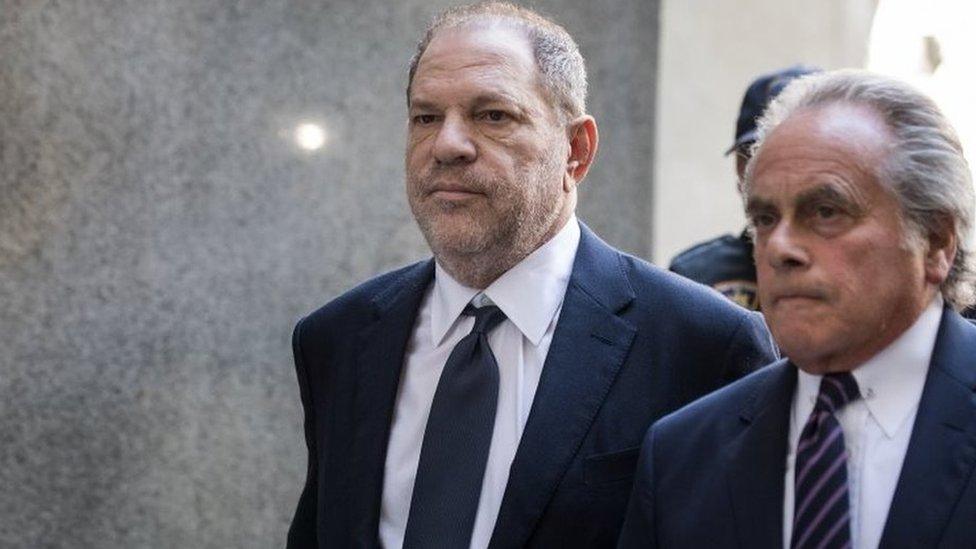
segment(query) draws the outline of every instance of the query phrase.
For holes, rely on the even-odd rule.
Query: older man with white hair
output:
[[[976,547],[976,328],[955,312],[973,303],[973,250],[968,238],[973,222],[973,191],[971,177],[957,137],[934,103],[905,84],[866,72],[840,71],[798,79],[771,105],[760,125],[760,135],[744,179],[746,210],[754,232],[759,291],[766,319],[786,358],[655,423],[646,437],[620,547]]]

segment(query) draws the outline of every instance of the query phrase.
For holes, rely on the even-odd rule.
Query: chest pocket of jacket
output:
[[[640,447],[634,447],[620,451],[590,456],[584,459],[584,482],[590,486],[619,481],[628,480],[633,477],[639,455]]]

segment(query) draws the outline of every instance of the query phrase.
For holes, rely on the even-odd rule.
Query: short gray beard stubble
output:
[[[532,194],[527,197],[491,178],[480,178],[469,172],[461,173],[460,178],[472,188],[483,191],[498,202],[511,204],[510,211],[502,212],[505,223],[487,228],[465,242],[449,242],[417,204],[420,197],[411,197],[410,206],[419,227],[439,264],[458,281],[468,287],[483,289],[554,236],[563,225],[560,221],[564,209],[557,204],[561,191],[561,177],[557,188],[549,178],[560,177],[562,166],[558,152],[550,148],[543,162],[535,167],[528,167],[518,174],[518,184],[528,186]],[[430,185],[418,185],[414,179],[409,179],[408,187],[422,193]],[[422,179],[429,181],[435,174],[427,172]],[[510,196],[499,196],[503,192]]]

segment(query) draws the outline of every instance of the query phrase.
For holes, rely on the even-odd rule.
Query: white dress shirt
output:
[[[851,518],[852,545],[854,549],[876,548],[879,544],[910,439],[942,315],[943,301],[939,295],[923,312],[912,326],[887,347],[852,372],[860,390],[862,398],[847,405],[837,414],[848,455],[848,477]],[[798,370],[798,381],[791,410],[784,502],[784,547],[790,547],[793,524],[796,450],[801,432],[813,409],[818,394],[821,377]]]
[[[567,287],[580,237],[579,223],[573,216],[555,236],[496,280],[482,292],[463,286],[437,264],[434,281],[424,298],[407,348],[394,411],[385,465],[379,532],[380,541],[386,549],[398,549],[402,546],[424,433],[436,387],[443,368],[456,343],[471,331],[475,319],[460,314],[470,301],[476,306],[496,304],[508,317],[489,334],[488,339],[499,368],[499,392],[494,428],[471,541],[471,548],[487,548],[495,524],[513,460],[530,411]]]

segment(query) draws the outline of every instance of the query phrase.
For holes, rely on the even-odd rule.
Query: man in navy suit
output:
[[[973,191],[971,177],[958,138],[933,102],[906,84],[861,71],[840,71],[804,78],[790,85],[766,112],[745,181],[747,214],[754,231],[759,291],[768,324],[785,358],[656,422],[645,438],[620,547],[855,547],[976,547],[976,328],[955,312],[973,303]]]
[[[293,339],[309,455],[307,480],[289,534],[288,547],[612,547],[616,543],[643,434],[653,420],[773,359],[772,340],[758,316],[729,304],[719,294],[612,249],[575,218],[576,188],[590,168],[597,146],[597,123],[585,111],[586,72],[578,48],[564,29],[528,10],[507,4],[481,4],[447,11],[431,25],[412,63],[408,85],[407,190],[410,207],[435,257],[368,281],[306,317],[296,327]]]

